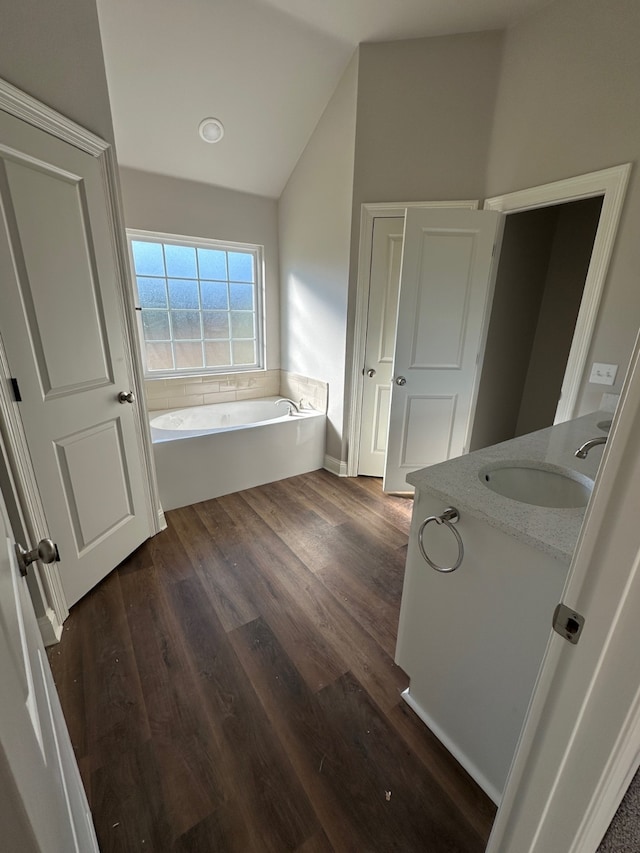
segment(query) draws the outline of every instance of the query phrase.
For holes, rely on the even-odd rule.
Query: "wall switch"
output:
[[[614,384],[618,369],[618,365],[613,364],[595,363],[592,366],[589,382],[596,384],[612,385]]]

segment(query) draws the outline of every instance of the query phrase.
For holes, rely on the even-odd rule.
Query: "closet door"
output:
[[[406,482],[406,474],[466,452],[476,400],[503,226],[503,215],[492,211],[446,210],[425,210],[409,208],[406,213],[389,422],[389,437],[383,487],[386,492],[405,493],[414,491]]]

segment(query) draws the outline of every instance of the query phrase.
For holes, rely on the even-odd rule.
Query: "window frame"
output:
[[[139,348],[141,356],[145,380],[206,376],[221,376],[230,374],[264,372],[266,368],[265,332],[266,328],[265,305],[265,278],[264,249],[263,245],[201,237],[196,237],[136,229],[126,229],[127,244],[131,273],[131,282],[135,301]],[[246,366],[233,364],[214,367],[176,368],[169,370],[148,370],[147,363],[143,322],[132,245],[132,241],[139,241],[225,251],[240,251],[252,254],[254,258],[255,282],[255,302],[256,364]],[[201,313],[203,308],[196,309]],[[234,340],[230,335],[230,343]]]

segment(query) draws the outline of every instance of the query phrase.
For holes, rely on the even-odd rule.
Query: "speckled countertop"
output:
[[[482,482],[481,473],[488,466],[510,461],[542,463],[538,467],[561,466],[593,479],[603,455],[603,446],[594,447],[583,461],[574,456],[575,450],[588,439],[606,435],[606,430],[599,428],[598,423],[610,422],[612,414],[604,412],[595,412],[570,421],[452,459],[409,474],[406,479],[420,491],[426,490],[442,499],[445,504],[455,506],[461,514],[468,513],[492,526],[565,562],[570,562],[585,512],[585,508],[553,508],[536,506],[507,498],[495,493]]]

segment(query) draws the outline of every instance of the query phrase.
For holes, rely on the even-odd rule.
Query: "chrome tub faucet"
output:
[[[288,398],[281,398],[275,401],[275,405],[283,403],[287,404],[288,408],[288,415],[293,415],[295,411],[295,413],[299,413],[299,407],[295,402]]]

